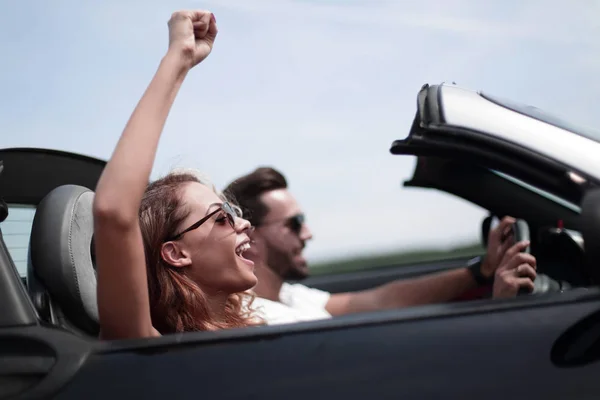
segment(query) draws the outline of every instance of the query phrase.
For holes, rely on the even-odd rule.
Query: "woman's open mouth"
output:
[[[254,262],[244,257],[244,253],[251,248],[250,241],[245,241],[236,247],[235,251],[236,255],[240,258],[246,263],[251,266],[254,266]]]

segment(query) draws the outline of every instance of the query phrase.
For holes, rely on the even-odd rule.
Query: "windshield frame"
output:
[[[593,128],[576,124],[566,120],[563,118],[549,113],[534,106],[518,102],[486,93],[487,92],[480,92],[479,95],[483,98],[495,104],[507,109],[548,124],[594,141],[600,143],[600,131]]]
[[[498,176],[519,186],[524,189],[528,190],[553,202],[578,214],[581,214],[581,207],[578,205],[558,195],[552,193],[546,190],[542,189],[535,185],[498,170],[488,168],[489,171]]]

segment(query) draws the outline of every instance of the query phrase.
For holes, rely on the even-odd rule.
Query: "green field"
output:
[[[480,244],[471,244],[444,250],[422,249],[373,255],[367,255],[348,258],[338,259],[315,263],[311,267],[311,274],[316,275],[349,272],[352,271],[395,265],[411,264],[456,258],[460,258],[483,254],[484,251]]]

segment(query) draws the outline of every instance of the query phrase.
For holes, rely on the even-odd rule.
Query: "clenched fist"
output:
[[[495,274],[493,293],[493,298],[500,298],[515,297],[521,288],[531,291],[534,289],[534,281],[536,277],[536,260],[534,256],[530,254],[522,252],[529,244],[528,240],[516,244],[507,250]]]
[[[175,53],[186,65],[190,69],[205,59],[211,52],[218,31],[214,15],[210,11],[197,10],[192,11],[180,11],[173,13],[168,23],[169,29],[169,52]]]
[[[511,235],[511,228],[515,221],[514,217],[504,217],[497,227],[491,230],[488,235],[487,253],[483,263],[481,273],[487,278],[491,278],[499,266],[506,252],[514,243],[514,239]]]

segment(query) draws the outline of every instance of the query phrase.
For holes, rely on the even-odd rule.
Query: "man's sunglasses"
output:
[[[292,216],[284,220],[283,219],[285,225],[289,227],[291,231],[298,235],[299,235],[302,229],[302,227],[305,222],[305,215],[303,214],[299,214]],[[260,225],[270,225],[274,223],[280,222],[282,220],[278,220],[262,224]]]
[[[235,218],[239,216],[235,209],[227,202],[225,202],[218,205],[220,206],[189,227],[181,232],[166,239],[166,241],[171,241],[178,240],[181,236],[190,231],[194,230],[198,228],[210,218],[216,214],[223,211],[231,227],[235,229]]]
[[[298,214],[287,219],[286,223],[290,229],[292,231],[296,234],[300,234],[302,227],[305,222],[305,215],[303,214]]]

